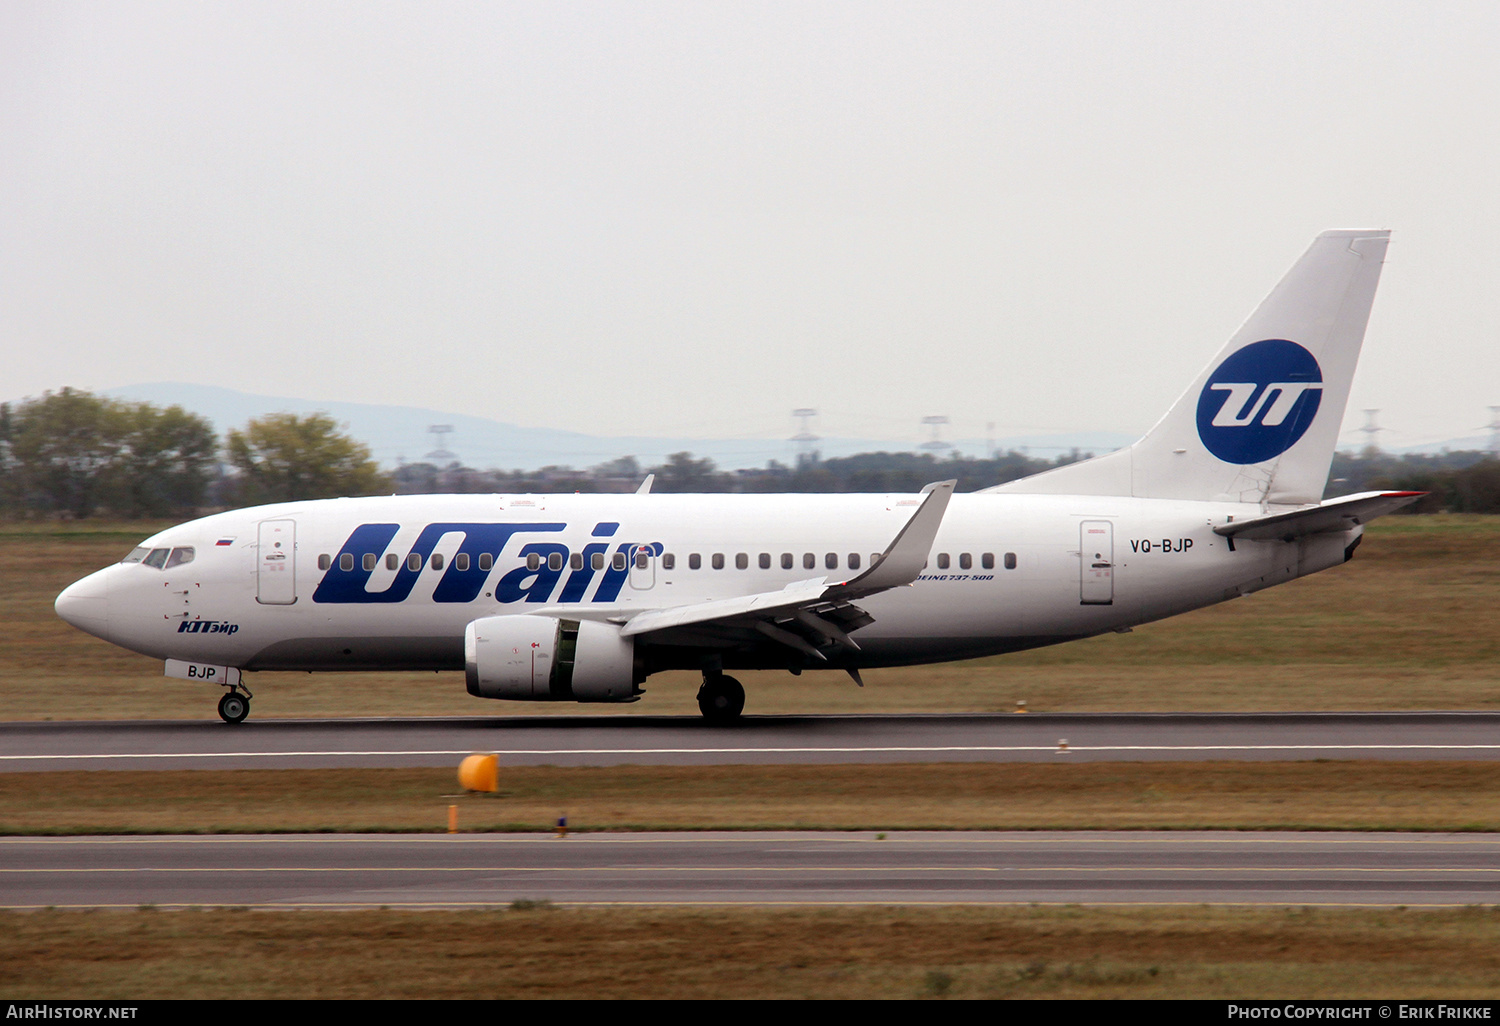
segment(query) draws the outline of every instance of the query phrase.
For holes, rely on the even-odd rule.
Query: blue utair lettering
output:
[[[559,603],[575,603],[583,600],[596,572],[593,567],[593,555],[607,553],[609,547],[608,543],[593,543],[585,546],[581,553],[582,567],[570,573],[558,598]]]
[[[207,620],[182,621],[176,633],[213,633],[232,634],[240,630],[239,625],[227,622]]]
[[[377,564],[401,527],[397,524],[360,524],[341,548],[315,590],[313,602],[357,604],[398,603],[407,600],[437,545],[446,534],[462,534],[460,545],[433,590],[433,602],[466,603],[476,600],[494,569],[481,569],[480,556],[488,554],[498,560],[513,535],[560,532],[567,528],[563,523],[500,524],[478,523],[440,523],[427,525],[385,589],[371,592],[368,587],[375,570],[364,568],[367,555]],[[501,603],[544,603],[550,600],[569,563],[569,547],[559,542],[531,542],[520,547],[519,557],[538,556],[538,568],[533,570],[524,564],[505,573],[495,587],[495,600]],[[612,559],[607,563],[592,602],[615,602],[629,577],[636,552],[643,549],[658,558],[664,550],[663,543],[614,542],[614,552],[623,556],[623,566],[616,568]],[[569,572],[557,602],[582,603],[596,575],[592,558],[610,552],[611,542],[585,544],[579,568]],[[608,538],[615,534],[620,524],[607,522],[596,525],[591,535]],[[413,570],[407,559],[418,555],[418,568]],[[559,556],[559,568],[552,570],[550,557]],[[352,570],[341,569],[347,554]]]
[[[384,553],[399,529],[398,524],[367,524],[358,526],[344,544],[312,595],[314,603],[399,603],[408,597],[422,571],[411,569],[405,560],[387,588],[376,593],[366,590],[373,571],[364,569],[364,555]],[[433,600],[437,602],[471,602],[478,596],[490,572],[478,568],[478,557],[485,552],[497,557],[515,534],[563,531],[567,525],[560,523],[507,524],[467,523],[437,523],[425,527],[410,552],[421,557],[421,565],[425,565],[442,535],[460,532],[464,537],[457,554],[468,554],[468,570],[458,570],[456,562],[450,562],[434,591]],[[353,569],[344,571],[340,560],[346,553],[352,556]]]
[[[520,554],[523,558],[533,554],[539,555],[538,569],[533,570],[524,564],[504,575],[495,588],[495,597],[498,602],[505,603],[521,601],[544,603],[548,600],[560,577],[568,555],[567,547],[557,543],[532,543],[522,547]],[[549,557],[555,554],[560,556],[558,568],[554,570],[549,567]],[[529,578],[532,582],[527,586],[522,586]]]
[[[1229,356],[1213,371],[1200,394],[1196,414],[1197,429],[1204,446],[1216,457],[1230,464],[1248,465],[1263,462],[1285,453],[1302,438],[1317,416],[1323,389],[1321,370],[1315,357],[1301,345],[1285,339],[1266,339],[1247,345]]]

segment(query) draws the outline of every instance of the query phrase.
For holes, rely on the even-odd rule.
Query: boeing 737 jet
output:
[[[971,494],[954,494],[954,481],[931,484],[919,494],[697,495],[633,495],[421,495],[290,502],[210,515],[149,537],[122,560],[69,586],[55,601],[59,616],[90,634],[165,662],[165,673],[223,687],[221,718],[237,724],[249,713],[245,671],[463,670],[473,696],[524,701],[634,702],[651,674],[674,668],[702,671],[699,707],[710,720],[732,721],[743,711],[744,691],[729,669],[838,670],[859,682],[862,669],[995,655],[1117,631],[1246,594],[1341,564],[1353,556],[1366,521],[1412,502],[1418,493],[1380,491],[1321,501],[1388,240],[1385,231],[1334,231],[1321,236],[1156,425],[1130,448]]]

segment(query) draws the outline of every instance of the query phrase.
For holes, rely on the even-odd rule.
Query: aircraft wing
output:
[[[1213,528],[1216,534],[1238,540],[1290,540],[1307,535],[1348,529],[1411,504],[1427,493],[1420,491],[1390,491],[1361,493],[1329,500],[1314,506],[1224,524]]]
[[[865,571],[851,580],[830,582],[826,576],[796,581],[777,591],[700,602],[643,612],[629,619],[621,629],[621,636],[659,635],[664,641],[701,645],[768,639],[822,659],[828,658],[820,649],[832,643],[857,652],[859,647],[848,634],[875,621],[851,600],[915,582],[924,567],[957,481],[949,480],[924,487],[925,498],[879,558]]]

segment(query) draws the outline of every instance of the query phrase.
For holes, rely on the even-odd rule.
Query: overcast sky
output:
[[[1345,426],[1378,406],[1388,446],[1474,434],[1500,399],[1500,4],[1490,2],[976,3],[365,3],[5,1],[0,18],[0,398],[174,380],[319,399],[402,404],[599,434],[788,437],[793,407],[818,407],[822,434],[920,440],[923,415],[950,415],[950,437],[1148,428],[1321,229],[1386,227],[1395,231]]]

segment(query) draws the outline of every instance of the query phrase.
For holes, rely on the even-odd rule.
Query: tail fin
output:
[[[1303,256],[1161,420],[1130,448],[989,489],[1008,492],[1103,495],[1293,504],[1319,502],[1322,496],[1388,241],[1388,231],[1330,231],[1318,236]]]

